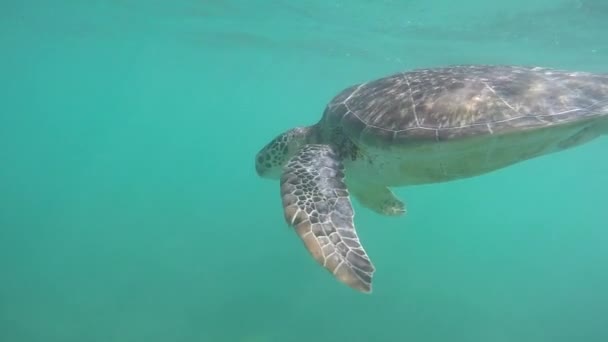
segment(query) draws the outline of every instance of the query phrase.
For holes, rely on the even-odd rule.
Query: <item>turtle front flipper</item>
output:
[[[333,274],[338,280],[359,291],[369,293],[372,287],[372,279],[375,269],[358,238],[353,221],[354,215],[349,193],[344,180],[343,166],[337,154],[330,145],[306,145],[288,161],[281,178],[281,194],[285,217],[288,224],[294,228],[315,260]]]

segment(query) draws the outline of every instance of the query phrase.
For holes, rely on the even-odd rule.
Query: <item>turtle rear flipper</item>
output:
[[[356,181],[347,182],[347,184],[351,194],[365,207],[379,214],[389,216],[400,216],[405,214],[407,212],[405,203],[398,198],[388,187],[356,179]]]
[[[281,194],[285,217],[288,224],[294,228],[315,260],[333,274],[338,280],[359,291],[367,293],[371,292],[374,267],[359,241],[353,221],[354,213],[351,203],[349,192],[344,181],[343,164],[331,146],[311,144],[305,146],[288,161],[281,178]]]

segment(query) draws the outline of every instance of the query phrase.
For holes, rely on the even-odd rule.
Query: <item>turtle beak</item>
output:
[[[256,172],[258,176],[263,177],[265,172],[265,168],[261,166],[261,164],[260,163],[256,161],[256,166],[255,164],[256,170]]]
[[[256,172],[259,177],[266,178],[274,178],[272,175],[272,169],[271,169],[264,165],[264,158],[260,156],[256,157],[256,162],[255,164]]]
[[[263,177],[265,169],[263,166],[263,158],[258,152],[258,155],[256,155],[255,162],[255,166],[257,175],[261,177]]]
[[[256,164],[255,166],[257,175],[262,178],[274,180],[280,179],[282,168],[280,167],[274,167],[268,168],[270,167],[265,166],[263,162],[259,162],[257,158],[256,160]]]

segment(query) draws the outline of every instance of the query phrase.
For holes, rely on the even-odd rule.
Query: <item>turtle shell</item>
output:
[[[405,143],[447,140],[544,128],[608,115],[608,75],[568,71],[537,67],[476,65],[458,65],[432,69],[418,69],[389,76],[349,87],[338,94],[328,104],[324,116],[325,120],[341,125],[345,133],[355,140],[369,145],[384,146]]]

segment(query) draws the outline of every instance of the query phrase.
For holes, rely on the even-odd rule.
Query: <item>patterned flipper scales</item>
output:
[[[334,275],[336,279],[361,292],[370,293],[372,289],[372,279],[375,268],[359,241],[353,221],[354,215],[349,193],[344,180],[343,166],[337,154],[330,145],[305,145],[287,164],[281,178],[281,194],[285,217],[288,224],[294,228],[315,260]]]

